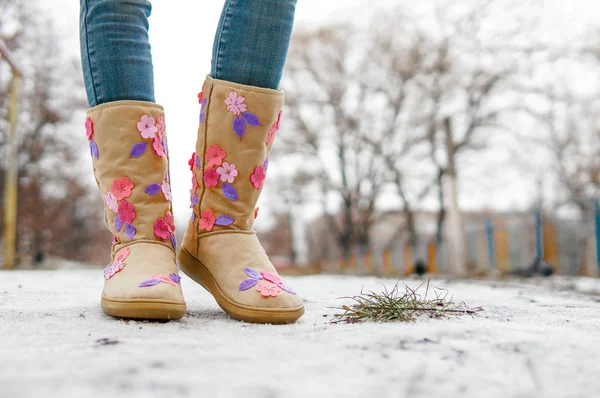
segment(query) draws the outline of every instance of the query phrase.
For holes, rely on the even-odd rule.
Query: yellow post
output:
[[[12,59],[8,50],[2,41],[0,41],[0,56],[4,58],[12,68],[12,79],[10,87],[10,96],[8,106],[8,112],[9,132],[8,136],[9,152],[9,158],[8,167],[6,171],[5,186],[4,213],[4,241],[5,245],[3,266],[7,269],[11,269],[15,267],[16,253],[16,232],[17,210],[17,177],[18,179],[16,130],[18,115],[19,94],[21,81],[21,73]]]
[[[11,83],[10,94],[10,98],[8,106],[9,135],[9,162],[6,174],[5,189],[4,212],[4,219],[5,223],[4,228],[4,241],[5,245],[4,256],[4,268],[10,269],[14,268],[16,257],[16,232],[17,210],[17,153],[16,130],[18,110],[18,96],[20,88],[21,78],[15,73]]]

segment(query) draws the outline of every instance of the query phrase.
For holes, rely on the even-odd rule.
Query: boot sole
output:
[[[243,305],[235,302],[226,296],[220,288],[211,274],[201,262],[200,262],[183,247],[180,248],[178,258],[181,271],[203,287],[214,297],[220,307],[233,318],[242,321],[251,323],[284,324],[292,323],[298,320],[304,313],[304,306],[301,306],[287,309],[277,308],[261,308]]]
[[[109,299],[102,296],[101,303],[102,309],[108,315],[121,318],[146,319],[149,320],[177,320],[182,318],[186,313],[186,304],[166,301],[162,300],[136,299]]]

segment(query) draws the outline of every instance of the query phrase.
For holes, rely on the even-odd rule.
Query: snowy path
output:
[[[166,324],[115,320],[102,314],[98,300],[102,284],[101,271],[34,271],[0,272],[0,397],[211,397],[303,397],[445,397],[600,397],[600,297],[578,295],[572,292],[551,292],[548,287],[513,284],[470,283],[438,281],[434,284],[450,289],[456,301],[466,301],[470,306],[482,305],[486,310],[478,316],[440,320],[421,320],[414,324],[381,324],[329,325],[334,310],[327,308],[341,303],[335,297],[357,293],[362,286],[379,291],[382,282],[391,287],[395,281],[363,277],[321,276],[287,278],[291,286],[305,295],[307,313],[298,324],[283,326],[251,325],[233,321],[221,312],[210,296],[188,279],[182,279],[190,312],[183,320]],[[119,342],[105,345],[100,339]]]

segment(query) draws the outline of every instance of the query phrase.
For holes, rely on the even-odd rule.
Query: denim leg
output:
[[[286,58],[293,26],[296,0],[226,0],[216,34],[213,48],[211,77],[248,85],[274,89],[278,88]]]
[[[148,18],[151,12],[151,5],[149,0],[80,0],[80,41],[82,65],[88,100],[90,107],[117,100],[138,100],[154,102],[153,69],[148,33]]]

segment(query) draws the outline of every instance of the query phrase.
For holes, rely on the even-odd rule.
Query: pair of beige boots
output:
[[[178,257],[181,270],[213,295],[220,307],[235,319],[261,323],[289,323],[295,321],[305,313],[301,300],[279,277],[252,229],[257,210],[255,206],[263,186],[273,140],[278,129],[283,103],[283,92],[247,86],[209,78],[205,82],[199,98],[201,108],[196,151],[189,162],[192,173],[191,206],[193,211]],[[113,234],[112,261],[104,270],[105,283],[101,303],[104,313],[119,317],[153,319],[179,319],[185,315],[186,307],[178,273],[164,112],[162,107],[153,103],[134,101],[119,101],[98,106],[87,111],[86,130],[93,160],[95,177],[105,203],[105,223]]]

